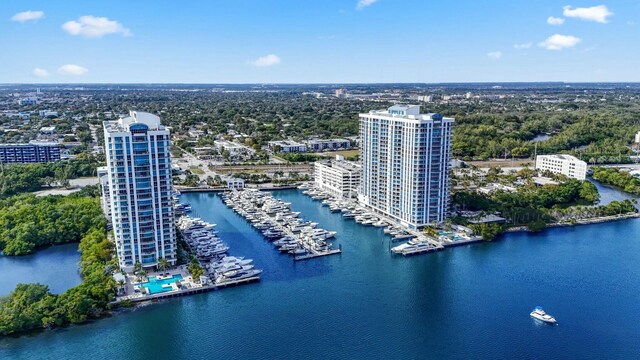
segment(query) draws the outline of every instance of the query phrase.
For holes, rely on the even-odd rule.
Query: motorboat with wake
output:
[[[557,322],[555,318],[544,311],[542,307],[538,306],[530,313],[530,316],[537,320],[550,324],[557,324]]]

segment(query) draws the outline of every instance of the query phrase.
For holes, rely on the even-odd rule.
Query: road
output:
[[[527,164],[531,167],[534,167],[535,163],[532,159],[517,159],[511,160],[493,159],[495,160],[479,161],[472,161],[464,162],[470,165],[473,165],[479,168],[486,168],[495,167],[506,168],[504,167],[511,168],[519,168]]]
[[[297,164],[277,165],[273,164],[267,165],[245,165],[237,164],[239,165],[223,166],[214,166],[214,171],[215,171],[221,174],[229,173],[246,172],[253,172],[272,173],[276,171],[288,172],[309,173],[313,172],[313,164]]]
[[[214,177],[219,174],[209,169],[207,161],[198,159],[196,156],[185,150],[179,147],[175,147],[182,151],[183,155],[181,158],[174,158],[174,164],[180,166],[184,170],[189,170],[193,167],[197,168],[204,172],[203,174],[194,174],[199,176],[200,180],[206,180],[209,176]]]

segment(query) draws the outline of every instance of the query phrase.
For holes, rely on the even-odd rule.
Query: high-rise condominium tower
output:
[[[386,110],[374,110],[360,115],[360,157],[363,169],[361,186],[358,197],[361,204],[375,212],[388,216],[403,225],[412,228],[419,228],[428,224],[440,222],[445,219],[449,203],[451,135],[454,118],[446,118],[439,114],[420,114],[420,107],[416,105],[395,105]]]
[[[176,237],[174,225],[174,210],[172,196],[172,181],[170,151],[170,133],[160,122],[160,117],[148,113],[131,111],[130,116],[114,121],[104,121],[104,131],[108,184],[104,196],[108,196],[115,239],[120,266],[126,271],[131,271],[137,261],[145,267],[157,265],[159,258],[165,258],[171,265],[176,263]]]

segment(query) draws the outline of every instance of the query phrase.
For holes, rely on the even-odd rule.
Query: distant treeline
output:
[[[629,162],[630,151],[627,146],[633,141],[632,136],[639,128],[636,119],[640,114],[640,110],[631,111],[623,107],[604,112],[580,111],[560,113],[536,112],[525,114],[506,114],[492,113],[456,114],[456,122],[453,139],[453,157],[469,160],[508,157],[522,158],[533,156],[537,145],[537,154],[568,152],[578,156],[589,163]],[[535,144],[532,140],[540,134],[552,134],[548,139]]]

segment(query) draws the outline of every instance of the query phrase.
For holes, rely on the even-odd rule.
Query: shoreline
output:
[[[640,212],[636,212],[619,215],[599,217],[587,219],[578,220],[574,223],[566,222],[559,222],[547,224],[544,230],[552,228],[567,227],[579,226],[584,225],[588,225],[611,222],[636,218],[640,218]],[[525,226],[518,226],[516,227],[512,227],[504,231],[504,233],[533,232]]]

